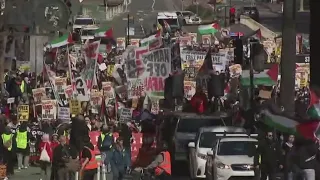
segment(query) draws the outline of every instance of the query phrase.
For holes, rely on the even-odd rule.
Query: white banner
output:
[[[70,108],[68,107],[58,107],[58,119],[63,120],[68,120],[72,119],[70,117]]]
[[[56,119],[57,115],[57,101],[55,100],[43,100],[42,103],[42,120],[49,120]]]

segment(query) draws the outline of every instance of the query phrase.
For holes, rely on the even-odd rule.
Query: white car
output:
[[[219,139],[213,149],[207,152],[208,157],[206,165],[206,179],[211,180],[219,180],[240,179],[254,179],[254,151],[258,143],[256,139],[251,137],[224,137]]]
[[[74,31],[78,29],[97,29],[100,27],[98,27],[96,22],[94,18],[89,17],[85,16],[79,16],[77,17],[76,17],[73,23],[73,29]]]
[[[200,24],[202,21],[200,17],[199,17],[194,13],[190,11],[177,11],[176,14],[183,19],[184,24]]]
[[[196,16],[192,16],[188,18],[185,18],[186,25],[187,24],[201,24],[202,22],[201,18],[195,15]]]
[[[191,179],[201,178],[205,178],[206,177],[205,173],[205,169],[207,158],[207,152],[212,149],[212,148],[214,144],[218,139],[219,138],[219,134],[230,133],[244,133],[247,131],[243,128],[235,127],[223,126],[219,126],[221,127],[206,127],[200,128],[194,142],[189,142],[188,146],[189,148],[189,167],[190,175]]]

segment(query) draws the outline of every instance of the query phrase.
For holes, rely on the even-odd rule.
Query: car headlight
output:
[[[222,169],[230,169],[230,166],[222,163],[220,162],[218,163],[217,164],[217,168]]]
[[[207,155],[201,153],[197,153],[197,157],[201,158],[199,159],[207,160]]]

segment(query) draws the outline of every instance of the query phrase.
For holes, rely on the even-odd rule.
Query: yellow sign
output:
[[[18,108],[18,120],[21,121],[28,121],[29,119],[29,105],[19,105]]]
[[[108,65],[107,68],[107,76],[110,77],[111,77],[114,70],[114,65]]]
[[[70,100],[69,103],[70,107],[70,111],[72,115],[76,115],[81,113],[81,105],[80,101],[76,100]]]

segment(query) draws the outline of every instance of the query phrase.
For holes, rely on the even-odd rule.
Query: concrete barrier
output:
[[[241,15],[240,18],[240,23],[244,25],[245,25],[251,29],[255,31],[259,29],[261,30],[261,36],[267,39],[274,39],[274,38],[279,36],[281,34],[272,31],[266,27],[247,16]]]

